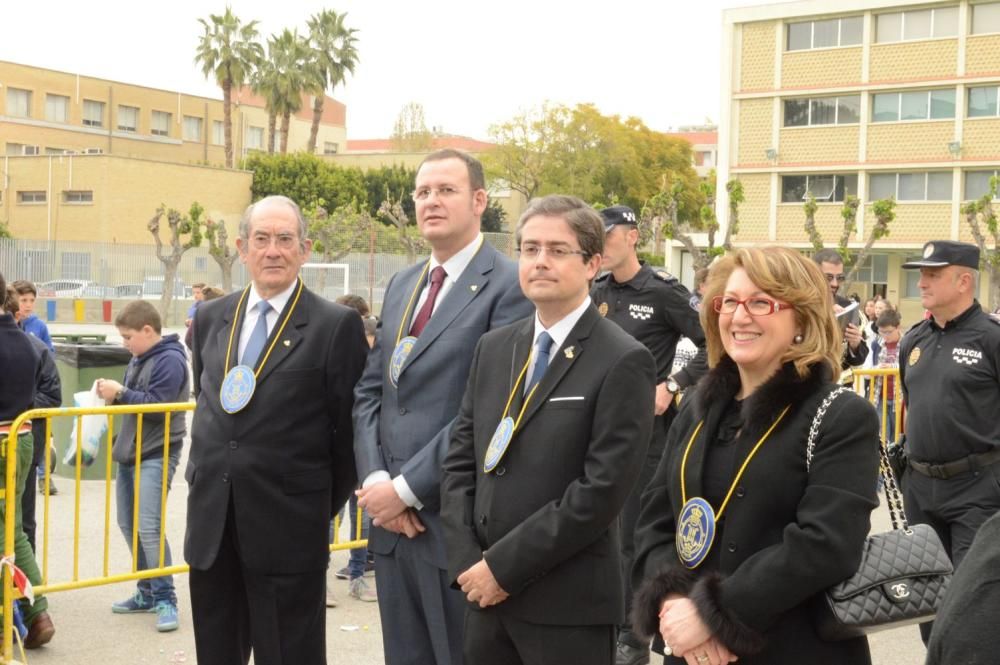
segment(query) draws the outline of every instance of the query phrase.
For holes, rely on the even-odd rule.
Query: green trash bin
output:
[[[112,379],[122,382],[127,364],[131,358],[130,352],[120,345],[81,342],[77,344],[55,343],[56,364],[62,384],[63,407],[74,407],[73,395],[77,392],[89,390],[98,378]],[[52,429],[56,455],[55,474],[75,479],[75,466],[63,464],[63,459],[70,446],[72,429],[76,422],[75,418],[61,417],[52,419]],[[93,465],[83,467],[81,477],[90,480],[105,480],[107,441],[104,437]],[[114,418],[114,432],[119,431],[121,416]],[[112,479],[117,465],[112,464]]]

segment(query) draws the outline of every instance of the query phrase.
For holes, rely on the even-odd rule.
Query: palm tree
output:
[[[306,24],[310,30],[309,43],[312,53],[312,69],[319,89],[315,97],[313,108],[313,116],[308,148],[310,153],[315,153],[319,124],[324,110],[325,92],[328,87],[332,91],[336,85],[343,83],[348,72],[353,74],[358,58],[355,34],[358,30],[347,28],[344,24],[347,13],[338,15],[334,10],[325,10],[310,17]]]
[[[268,114],[267,150],[269,154],[273,154],[275,149],[276,125],[276,118],[280,111],[281,103],[279,85],[279,73],[276,62],[277,54],[274,44],[275,39],[272,37],[268,44],[268,56],[258,63],[251,77],[251,86],[254,93],[263,97]]]
[[[308,65],[309,48],[306,40],[298,34],[297,30],[286,29],[279,35],[273,35],[269,42],[269,52],[276,71],[275,86],[275,111],[281,115],[280,142],[280,153],[287,154],[287,149],[290,115],[301,110],[303,93],[315,91],[315,76]]]
[[[195,63],[202,65],[203,74],[207,77],[213,74],[217,83],[222,89],[224,100],[224,127],[226,168],[233,168],[233,149],[231,108],[233,88],[241,88],[255,65],[263,56],[263,48],[255,41],[258,34],[255,20],[243,25],[228,6],[224,15],[210,15],[209,20],[199,19],[205,31],[196,50]]]

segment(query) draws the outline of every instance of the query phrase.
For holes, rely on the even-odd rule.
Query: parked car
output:
[[[116,291],[114,287],[106,286],[95,284],[90,284],[81,291],[81,297],[86,298],[90,298],[109,299],[115,297],[115,293]]]
[[[141,298],[142,294],[142,284],[124,284],[114,287],[115,294],[114,297],[121,298],[131,298],[129,299]]]
[[[61,280],[51,280],[37,285],[38,295],[42,297],[80,297],[84,291],[92,282],[88,280],[84,280],[63,279]]]
[[[151,276],[144,279],[139,297],[146,299],[153,299],[160,298],[163,292],[164,280],[164,276]],[[175,298],[184,298],[186,293],[186,288],[183,282],[180,278],[176,278],[174,282],[173,294]]]

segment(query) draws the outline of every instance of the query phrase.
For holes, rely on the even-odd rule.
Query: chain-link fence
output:
[[[21,279],[30,280],[38,286],[41,297],[72,297],[106,299],[143,297],[159,299],[163,287],[164,265],[157,257],[154,245],[96,242],[55,242],[15,239],[0,239],[0,270],[8,283]],[[349,292],[360,295],[370,302],[374,311],[379,313],[385,287],[393,274],[429,255],[429,249],[416,235],[401,241],[398,234],[379,231],[357,239],[348,253],[337,252],[326,254],[315,250],[310,259],[311,264],[337,264],[337,268],[307,269],[302,272],[308,286],[330,298]],[[190,286],[196,282],[225,287],[222,269],[207,247],[193,247],[183,254],[177,270],[176,297],[190,297]],[[514,240],[511,234],[486,233],[487,241],[507,256],[514,256]],[[238,259],[231,263],[232,288],[240,288],[248,282],[249,274]]]

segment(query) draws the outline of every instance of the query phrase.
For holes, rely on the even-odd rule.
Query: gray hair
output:
[[[582,258],[585,262],[595,255],[603,253],[604,247],[605,231],[602,217],[595,209],[580,199],[573,196],[553,194],[539,198],[532,199],[518,221],[515,232],[517,246],[520,246],[522,229],[527,221],[536,216],[562,217],[576,237],[581,249],[586,255]]]
[[[271,203],[283,204],[292,210],[298,223],[298,234],[300,245],[304,247],[304,243],[307,236],[307,222],[304,217],[299,206],[291,199],[282,195],[270,195],[259,200],[249,205],[244,212],[239,224],[239,235],[244,241],[249,240],[250,228],[252,219],[254,212],[258,206],[273,204]]]

